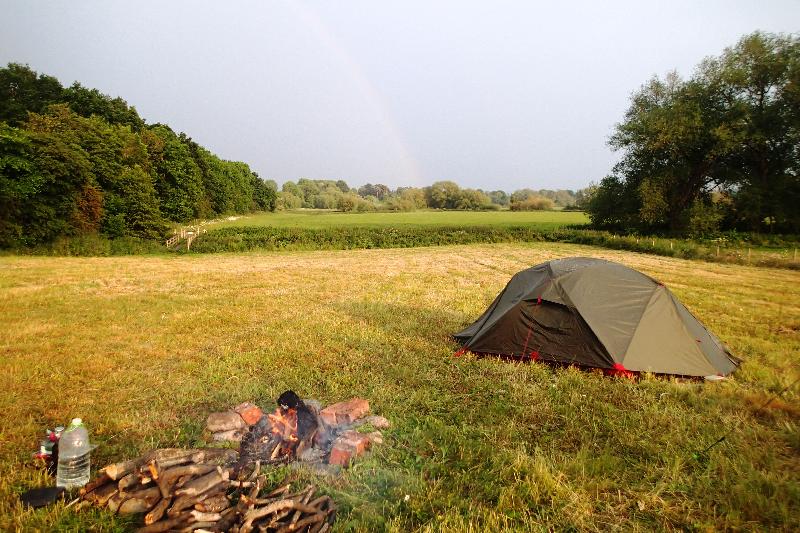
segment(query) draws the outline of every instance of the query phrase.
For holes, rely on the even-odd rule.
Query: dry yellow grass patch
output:
[[[796,494],[736,510],[738,489],[767,486],[786,491],[785,477],[798,469],[797,423],[797,391],[789,393],[770,420],[737,402],[743,390],[765,396],[796,375],[799,339],[793,327],[800,323],[800,274],[790,271],[705,263],[561,244],[459,246],[438,248],[157,257],[79,258],[0,257],[0,517],[0,527],[72,527],[65,524],[120,525],[104,514],[74,519],[61,509],[35,514],[17,507],[15,494],[40,479],[25,464],[43,430],[81,415],[99,444],[97,463],[155,446],[198,442],[206,413],[247,400],[267,402],[288,387],[328,402],[360,394],[397,423],[387,448],[343,479],[330,481],[328,489],[344,504],[343,520],[358,529],[432,527],[440,520],[456,528],[546,526],[598,529],[630,523],[642,528],[762,524],[775,527],[800,508]],[[662,281],[745,362],[731,383],[705,387],[654,379],[635,384],[535,365],[517,366],[494,361],[452,360],[450,334],[476,318],[515,272],[548,259],[585,254],[622,262]],[[751,437],[775,447],[736,459],[739,448],[723,448],[714,468],[727,468],[720,486],[729,493],[720,502],[709,493],[708,472],[688,473],[675,466],[686,451],[737,424],[732,446],[752,446]],[[629,403],[632,395],[657,402],[641,413],[623,413],[613,406]],[[626,489],[646,504],[644,512],[617,498]],[[647,459],[645,442],[659,443],[665,457]],[[482,421],[478,412],[490,404],[497,421]],[[399,503],[406,492],[415,494],[412,504]],[[502,487],[495,487],[481,472],[490,472]],[[673,482],[660,479],[673,469]],[[748,477],[741,488],[734,475]],[[618,473],[627,460],[630,474]]]

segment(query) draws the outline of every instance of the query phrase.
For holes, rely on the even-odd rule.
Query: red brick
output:
[[[332,445],[329,463],[343,466],[347,466],[352,460],[361,455],[370,447],[371,443],[369,436],[350,430],[345,432],[336,439]]]
[[[360,398],[354,398],[345,402],[333,404],[320,411],[320,416],[324,422],[330,426],[354,422],[365,415],[369,412],[369,405],[368,401]]]
[[[329,464],[344,466],[348,466],[354,455],[354,450],[350,447],[343,445],[334,445],[331,450],[329,461]]]
[[[348,430],[338,437],[336,441],[340,441],[350,446],[355,449],[357,456],[362,454],[367,449],[368,449],[371,443],[369,436],[353,430]]]
[[[234,408],[234,411],[239,414],[248,426],[253,426],[263,415],[262,410],[257,406],[248,402],[245,402]]]

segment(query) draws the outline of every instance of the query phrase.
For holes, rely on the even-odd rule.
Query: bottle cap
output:
[[[82,423],[82,419],[80,418],[73,418],[72,421],[71,425],[76,426],[81,425]]]

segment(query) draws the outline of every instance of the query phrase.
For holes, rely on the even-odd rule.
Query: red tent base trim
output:
[[[631,378],[638,374],[628,370],[621,364],[615,363],[611,369],[604,369],[604,374],[612,376],[617,376]]]

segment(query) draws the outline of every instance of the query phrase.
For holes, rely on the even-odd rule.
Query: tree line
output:
[[[674,73],[653,78],[632,95],[629,109],[610,137],[610,145],[623,154],[613,173],[591,190],[587,210],[594,225],[601,228],[698,234],[712,234],[720,230],[800,233],[800,41],[797,36],[768,34],[757,32],[746,36],[719,56],[705,59],[687,80]]]
[[[177,133],[165,124],[147,124],[128,103],[76,83],[66,88],[54,77],[36,73],[27,66],[13,63],[0,70],[0,246],[34,245],[53,241],[56,237],[98,233],[112,238],[126,236],[154,239],[163,237],[170,222],[181,222],[231,213],[244,213],[255,210],[274,210],[277,194],[275,184],[264,181],[244,163],[222,160],[183,133]]]
[[[109,237],[163,238],[171,224],[216,217],[220,215],[299,208],[314,208],[356,212],[375,211],[409,211],[419,209],[492,210],[540,210],[582,208],[588,197],[587,191],[521,189],[511,193],[459,187],[454,181],[438,181],[427,187],[399,187],[394,189],[379,183],[352,188],[343,180],[301,179],[284,183],[279,193],[276,182],[262,179],[245,163],[223,160],[182,133],[177,133],[164,123],[147,124],[133,107],[120,97],[111,97],[77,82],[66,88],[54,77],[37,73],[26,65],[11,63],[0,69],[0,247],[33,246],[50,242],[59,237],[98,234]]]
[[[510,209],[515,210],[550,210],[558,208],[580,208],[588,198],[586,190],[546,190],[520,189],[510,194],[502,190],[486,191],[479,189],[463,188],[453,181],[438,181],[427,187],[400,187],[392,189],[386,185],[369,183],[357,188],[352,188],[343,180],[318,180],[302,178],[297,181],[287,181],[283,185],[277,199],[278,209],[306,208],[329,209],[352,212],[383,211],[411,211],[419,209],[490,210]]]

